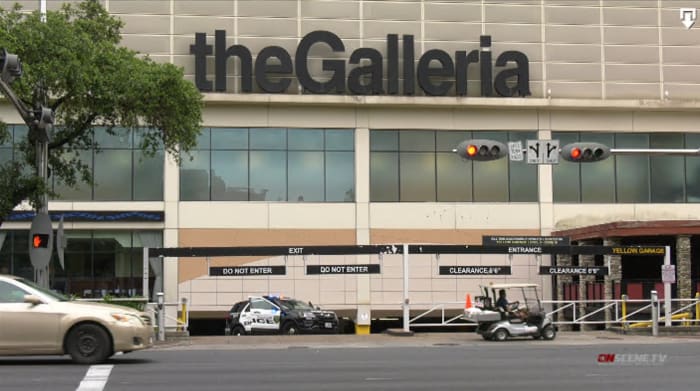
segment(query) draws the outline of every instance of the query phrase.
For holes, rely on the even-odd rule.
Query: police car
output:
[[[302,333],[338,333],[338,316],[332,311],[327,311],[315,308],[309,303],[287,297],[267,296],[254,296],[233,305],[226,319],[225,335],[265,334],[287,334],[291,335]]]

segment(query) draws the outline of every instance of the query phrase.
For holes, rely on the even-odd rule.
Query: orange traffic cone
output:
[[[465,310],[466,309],[468,309],[472,307],[472,303],[471,296],[470,294],[466,294]]]

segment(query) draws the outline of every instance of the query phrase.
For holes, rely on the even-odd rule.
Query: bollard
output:
[[[651,299],[652,321],[652,336],[658,336],[658,323],[659,319],[658,313],[659,307],[658,298],[658,294],[656,290],[651,290]]]
[[[181,300],[181,315],[179,321],[179,326],[181,329],[181,331],[187,331],[187,320],[188,322],[187,315],[187,298],[183,297]]]
[[[164,292],[158,292],[157,295],[158,320],[158,341],[165,341],[165,317],[164,296]]]
[[[623,326],[623,329],[627,329],[629,325],[627,319],[627,305],[628,295],[624,294],[621,297],[622,301],[621,306]]]
[[[700,292],[696,292],[695,299],[696,299],[695,308],[695,322],[700,321]]]

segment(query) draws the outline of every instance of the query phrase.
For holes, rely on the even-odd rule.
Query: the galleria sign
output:
[[[295,76],[306,91],[316,94],[397,95],[415,95],[415,80],[426,95],[445,96],[453,87],[457,96],[467,96],[467,72],[471,64],[479,67],[481,96],[492,96],[494,91],[504,97],[529,96],[529,63],[526,55],[518,51],[506,51],[500,54],[493,65],[491,49],[491,36],[485,35],[480,37],[480,50],[456,51],[453,56],[440,49],[429,50],[420,56],[417,67],[415,65],[414,35],[403,35],[401,58],[399,54],[399,38],[397,34],[388,34],[386,41],[386,87],[383,82],[384,68],[384,57],[378,50],[370,48],[359,48],[352,52],[348,61],[337,59],[322,59],[322,69],[330,74],[329,80],[316,80],[310,73],[308,65],[310,49],[315,45],[327,47],[331,52],[345,52],[345,46],[339,36],[327,31],[315,31],[308,34],[299,42],[293,62],[289,52],[278,46],[269,46],[262,49],[253,62],[251,51],[243,45],[226,46],[226,31],[216,29],[214,46],[206,44],[206,33],[195,33],[195,43],[189,47],[195,59],[195,84],[202,91],[224,92],[227,88],[227,60],[233,56],[240,61],[241,91],[253,92],[253,77],[260,90],[269,93],[285,93]],[[215,81],[207,79],[207,56],[215,54]],[[358,65],[348,70],[347,64]],[[404,84],[400,90],[400,79]]]

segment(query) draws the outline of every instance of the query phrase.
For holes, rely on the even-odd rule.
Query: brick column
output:
[[[689,235],[678,235],[676,238],[676,246],[675,250],[676,256],[676,263],[677,281],[676,286],[677,292],[677,298],[682,299],[691,298],[692,292],[691,269],[691,239]]]
[[[571,275],[555,275],[557,287],[557,300],[560,301],[564,300],[564,284],[570,283],[574,280]],[[570,267],[572,264],[572,260],[571,255],[565,254],[556,255],[556,266],[565,267]],[[571,325],[567,324],[559,325],[559,329],[563,331],[571,331]],[[560,320],[572,320],[565,317],[566,313],[559,313],[558,316]]]
[[[621,283],[622,275],[621,255],[604,255],[604,266],[609,267],[608,274],[604,278],[604,296],[605,300],[614,300],[614,285],[617,283]],[[617,246],[621,245],[621,240],[618,238],[605,238],[603,242],[603,246]],[[606,328],[611,327],[610,322],[613,318],[611,309],[606,309],[605,314]]]

